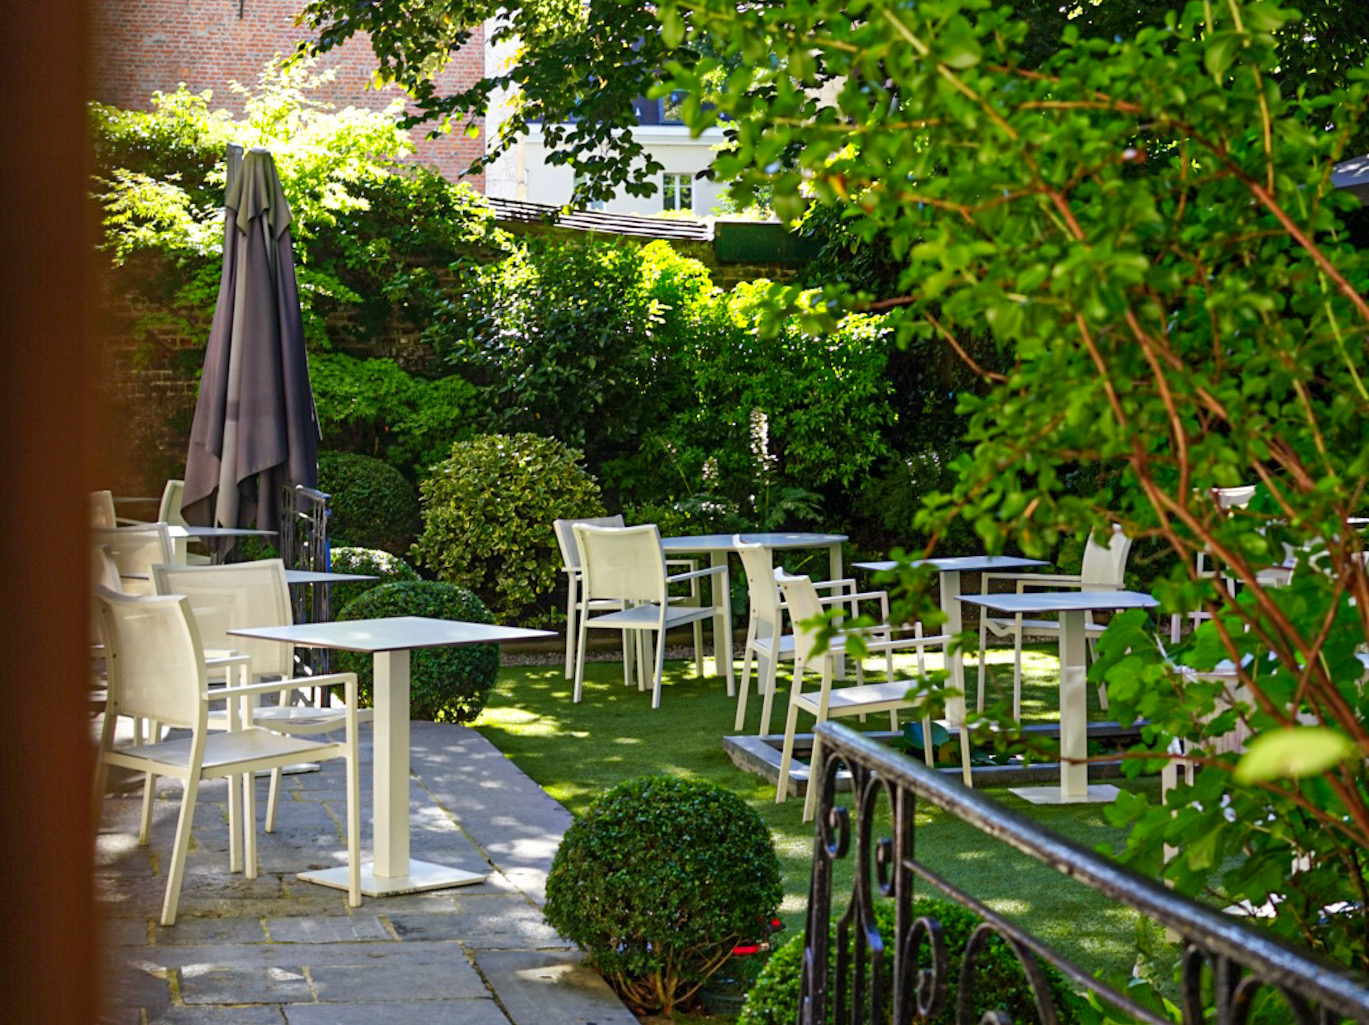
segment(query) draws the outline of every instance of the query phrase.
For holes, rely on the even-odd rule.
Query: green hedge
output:
[[[631,1005],[647,1012],[671,1012],[728,960],[735,945],[761,938],[782,897],[779,864],[769,831],[756,811],[735,794],[706,782],[656,775],[624,782],[605,793],[568,829],[555,856],[547,881],[546,919],[558,932],[587,950],[590,962]]]
[[[410,655],[411,719],[463,723],[473,721],[483,708],[500,666],[498,645],[480,645],[415,649]],[[374,588],[348,604],[336,617],[339,621],[404,616],[417,616],[488,624],[493,621],[485,607],[472,592],[454,585],[430,581],[388,583]],[[373,683],[373,656],[365,653],[339,651],[336,658],[337,670],[356,672],[363,701],[370,701]]]
[[[357,454],[337,452],[319,452],[319,489],[329,494],[329,538],[338,546],[379,549],[401,557],[408,555],[419,528],[418,500],[413,488],[395,468],[378,459]]]

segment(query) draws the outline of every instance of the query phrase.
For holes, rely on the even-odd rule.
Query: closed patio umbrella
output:
[[[319,430],[310,382],[293,259],[290,210],[271,153],[255,148],[243,156],[241,147],[229,147],[222,277],[192,427],[186,466],[182,513],[191,524],[278,529],[280,490],[286,484],[316,487]]]

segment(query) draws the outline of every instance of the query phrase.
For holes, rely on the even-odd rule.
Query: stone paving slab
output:
[[[638,1025],[638,1019],[624,1007],[597,973],[582,965],[579,953],[510,951],[481,951],[476,954],[477,966],[487,979],[514,1025]]]
[[[636,1025],[636,1020],[572,947],[541,919],[546,874],[570,816],[480,735],[462,726],[412,723],[411,844],[414,856],[487,875],[477,885],[387,898],[364,898],[361,908],[348,909],[343,892],[299,881],[298,872],[340,864],[345,859],[342,765],[328,761],[320,771],[285,776],[276,833],[264,834],[266,781],[258,780],[259,877],[251,881],[228,871],[227,788],[223,783],[205,785],[196,813],[177,923],[169,928],[158,924],[180,796],[178,783],[158,782],[149,847],[135,842],[141,808],[141,788],[107,797],[96,855],[95,883],[102,907],[107,1005],[100,1025],[582,1025]],[[370,795],[365,793],[362,857],[370,857]],[[370,728],[364,730],[363,792],[370,790]]]

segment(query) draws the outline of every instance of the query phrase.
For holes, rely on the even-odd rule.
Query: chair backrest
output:
[[[139,596],[122,594],[101,586],[95,589],[105,641],[110,709],[113,714],[153,719],[168,725],[203,728],[206,707],[199,697],[208,688],[203,651],[187,600],[180,596]]]
[[[663,604],[667,601],[665,562],[658,527],[654,524],[626,527],[602,527],[581,523],[573,527],[584,577],[585,600],[606,599]]]
[[[90,492],[91,510],[91,526],[95,529],[111,529],[117,526],[117,518],[112,493],[109,489]]]
[[[1114,525],[1106,545],[1100,543],[1092,530],[1087,540],[1081,567],[1080,579],[1084,585],[1098,585],[1116,588],[1122,587],[1127,560],[1133,541],[1123,533],[1121,527]]]
[[[173,525],[188,526],[181,509],[184,486],[184,480],[168,479],[164,487],[159,508],[158,521]]]
[[[293,624],[292,607],[282,559],[269,559],[234,564],[202,565],[161,564],[151,568],[156,593],[182,595],[187,598],[202,642],[212,648],[227,648],[249,655],[254,676],[294,676],[294,645],[228,635],[229,629],[251,626],[284,626]]]
[[[804,575],[790,576],[781,567],[774,570],[774,577],[784,598],[793,627],[793,632],[796,656],[806,664],[811,662],[817,636],[815,629],[803,627],[802,623],[824,615],[817,591],[809,577]]]
[[[741,559],[746,576],[751,616],[772,626],[772,633],[778,633],[781,616],[779,588],[776,582],[773,551],[761,544],[750,544],[743,541],[740,535],[733,535],[733,545]]]
[[[165,524],[153,523],[136,526],[91,531],[93,546],[105,548],[113,559],[123,580],[123,589],[126,593],[149,595],[155,593],[151,577],[151,567],[156,564],[173,562],[176,557],[175,547]]]
[[[1251,502],[1257,489],[1256,485],[1227,488],[1213,488],[1212,493],[1217,503],[1222,509],[1235,508],[1243,508]]]
[[[579,570],[581,565],[578,548],[573,530],[574,524],[583,524],[602,527],[624,527],[624,517],[620,514],[612,516],[585,518],[556,519],[553,524],[558,544],[563,560],[563,569],[570,571]]]

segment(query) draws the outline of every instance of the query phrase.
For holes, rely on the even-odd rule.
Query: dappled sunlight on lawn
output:
[[[565,679],[562,666],[503,667],[476,727],[572,813],[582,814],[596,796],[622,781],[650,774],[668,774],[710,781],[735,792],[756,809],[774,837],[786,893],[781,908],[786,937],[802,929],[814,840],[814,826],[802,822],[802,798],[776,804],[774,784],[734,767],[722,747],[722,737],[732,734],[737,698],[728,696],[722,677],[694,675],[692,660],[666,662],[659,710],[650,708],[650,693],[625,686],[619,661],[588,663],[581,703],[571,702],[573,681]],[[1019,921],[1093,970],[1131,971],[1135,916],[1110,907],[1075,883],[983,836],[957,820],[919,805],[916,815],[917,854],[930,868],[1000,913]],[[1102,805],[1030,806],[1004,790],[992,789],[991,797],[1089,847],[1121,841],[1124,833],[1105,822]],[[1058,683],[1054,643],[1029,646],[1024,653],[1024,720],[1043,723],[1058,717]],[[989,650],[990,701],[1010,697],[1013,652],[1002,647]],[[781,729],[790,682],[789,665],[780,667],[772,729]],[[854,867],[849,858],[836,866],[837,903],[848,902]],[[746,731],[759,729],[760,707],[753,676]],[[978,667],[972,654],[966,661],[966,683],[973,703]],[[888,717],[880,713],[853,727],[879,731],[888,729]],[[884,659],[865,659],[867,679],[884,679]],[[895,673],[909,676],[917,669],[914,656],[899,656]],[[874,827],[877,835],[889,835],[887,807]],[[1096,695],[1090,689],[1090,715],[1097,718]],[[811,719],[800,719],[800,731],[811,731]],[[931,657],[926,667],[939,668],[940,658]]]

